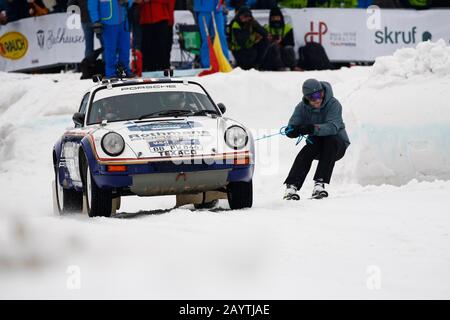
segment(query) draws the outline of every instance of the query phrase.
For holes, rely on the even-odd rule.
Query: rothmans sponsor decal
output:
[[[188,131],[164,131],[144,133],[138,133],[127,135],[131,141],[142,140],[150,140],[154,141],[162,138],[171,139],[176,139],[177,141],[185,139],[194,139],[197,137],[211,137],[211,133],[209,131],[201,130],[192,130]]]

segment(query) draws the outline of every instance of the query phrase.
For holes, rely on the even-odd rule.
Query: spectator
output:
[[[432,0],[400,0],[400,1],[406,8],[421,9],[428,9],[430,8],[432,4]]]
[[[196,15],[196,19],[199,27],[201,38],[200,61],[203,68],[210,68],[209,50],[207,38],[206,26],[207,29],[212,39],[215,35],[212,17],[212,13],[214,13],[214,17],[216,24],[219,38],[224,56],[229,60],[229,51],[225,33],[225,19],[222,6],[219,0],[194,0],[194,11]]]
[[[0,25],[5,24],[6,24],[7,20],[6,11],[7,7],[7,3],[6,0],[0,0]]]
[[[30,16],[29,9],[29,5],[27,1],[28,0],[6,0],[6,18],[8,23],[11,22],[26,18]]]
[[[250,10],[248,7],[241,7],[231,25],[231,49],[236,60],[238,66],[245,70],[253,68],[263,69],[267,52],[269,47],[269,43],[266,30],[254,19]]]
[[[278,2],[284,7],[293,8],[316,7],[320,7],[341,8],[354,8],[358,7],[358,0],[282,0]]]
[[[446,0],[433,0],[432,5],[432,7],[438,7],[436,8],[443,7],[450,7],[450,1]]]
[[[105,65],[105,78],[111,78],[117,76],[122,76],[122,74],[118,74],[117,70],[122,69],[127,77],[131,76],[129,65],[130,49],[130,34],[127,16],[127,8],[132,6],[132,0],[112,0],[108,1],[92,0],[88,0],[88,9],[94,32],[101,35],[104,49],[103,54]]]
[[[278,6],[277,3],[279,1],[275,0],[258,0],[255,2],[257,3],[253,5],[254,10],[255,9],[271,9]]]
[[[57,1],[55,0],[42,0],[42,1],[45,6],[45,7],[49,9],[49,13],[55,13],[56,11],[55,12],[55,7],[57,7]]]
[[[361,8],[367,8],[372,5],[372,0],[358,0],[358,7]]]
[[[46,7],[42,1],[43,0],[28,0],[29,4],[29,12],[30,16],[40,16],[45,15],[49,13],[49,9]]]
[[[294,47],[295,45],[293,30],[292,25],[284,22],[284,17],[279,7],[273,7],[270,11],[269,20],[269,24],[266,25],[265,28],[268,34],[269,41],[273,43],[275,47],[280,53],[280,58],[284,68],[294,69],[296,64]]]
[[[309,0],[280,0],[279,3],[282,7],[291,8],[304,8],[312,5],[308,5]]]
[[[68,4],[68,0],[56,0],[56,4],[53,9],[54,9],[54,12],[66,12],[67,10]]]
[[[329,0],[329,5],[330,7],[339,8],[357,8],[358,6],[358,0]]]
[[[175,10],[189,10],[189,7],[188,2],[190,2],[193,0],[176,0],[175,3]]]
[[[253,7],[256,4],[257,0],[226,0],[225,3],[226,3],[226,7],[230,9],[234,9],[236,13],[237,12],[238,12],[241,7],[245,6],[249,8]]]
[[[169,31],[168,38],[167,56],[165,57],[169,60],[165,62],[170,66],[170,62],[171,52],[173,44],[173,31],[175,20],[174,12],[175,10],[176,0],[169,0],[168,8],[169,14],[168,27]]]
[[[132,11],[130,16],[131,20],[132,32],[132,37],[133,49],[136,50],[141,51],[142,49],[142,29],[140,23],[140,5],[136,3],[136,0],[133,4],[131,11]]]
[[[168,50],[169,44],[169,22],[170,18],[169,9],[169,2],[172,0],[137,0],[136,2],[140,4],[140,22],[142,29],[142,44],[143,66],[143,71],[153,71],[164,70],[170,68],[170,54]]]
[[[375,5],[379,6],[381,8],[401,8],[405,7],[399,2],[402,0],[373,0],[372,4]]]
[[[88,0],[69,0],[67,3],[68,7],[74,5],[79,7],[80,9],[81,24],[84,35],[85,41],[85,58],[89,56],[93,53],[94,49],[94,32],[91,21],[89,16],[88,5]]]

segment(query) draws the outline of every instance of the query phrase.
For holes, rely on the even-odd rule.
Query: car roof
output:
[[[88,90],[87,89],[86,93],[92,93],[100,89],[105,88],[109,85],[111,85],[114,87],[119,86],[136,85],[142,84],[173,83],[179,83],[192,84],[200,86],[206,93],[206,91],[200,83],[190,80],[179,78],[144,78],[122,79],[118,79],[114,78],[112,79],[105,79],[98,82]]]

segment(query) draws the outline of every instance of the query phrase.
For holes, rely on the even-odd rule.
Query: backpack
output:
[[[94,52],[90,55],[82,60],[80,64],[80,70],[82,74],[80,79],[91,79],[94,75],[99,74],[104,75],[105,71],[105,66],[103,61],[99,59],[98,58],[101,53],[102,53],[103,49],[104,48],[101,48],[94,50]]]
[[[301,69],[306,70],[320,70],[333,69],[333,65],[330,62],[325,50],[321,44],[313,42],[309,42],[304,46],[300,47],[298,51],[299,55],[299,60],[298,65]]]

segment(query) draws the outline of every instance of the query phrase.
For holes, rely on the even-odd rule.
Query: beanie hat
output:
[[[323,90],[323,86],[322,85],[318,80],[314,79],[308,79],[303,83],[302,90],[304,96],[306,96],[310,95],[315,92]]]

